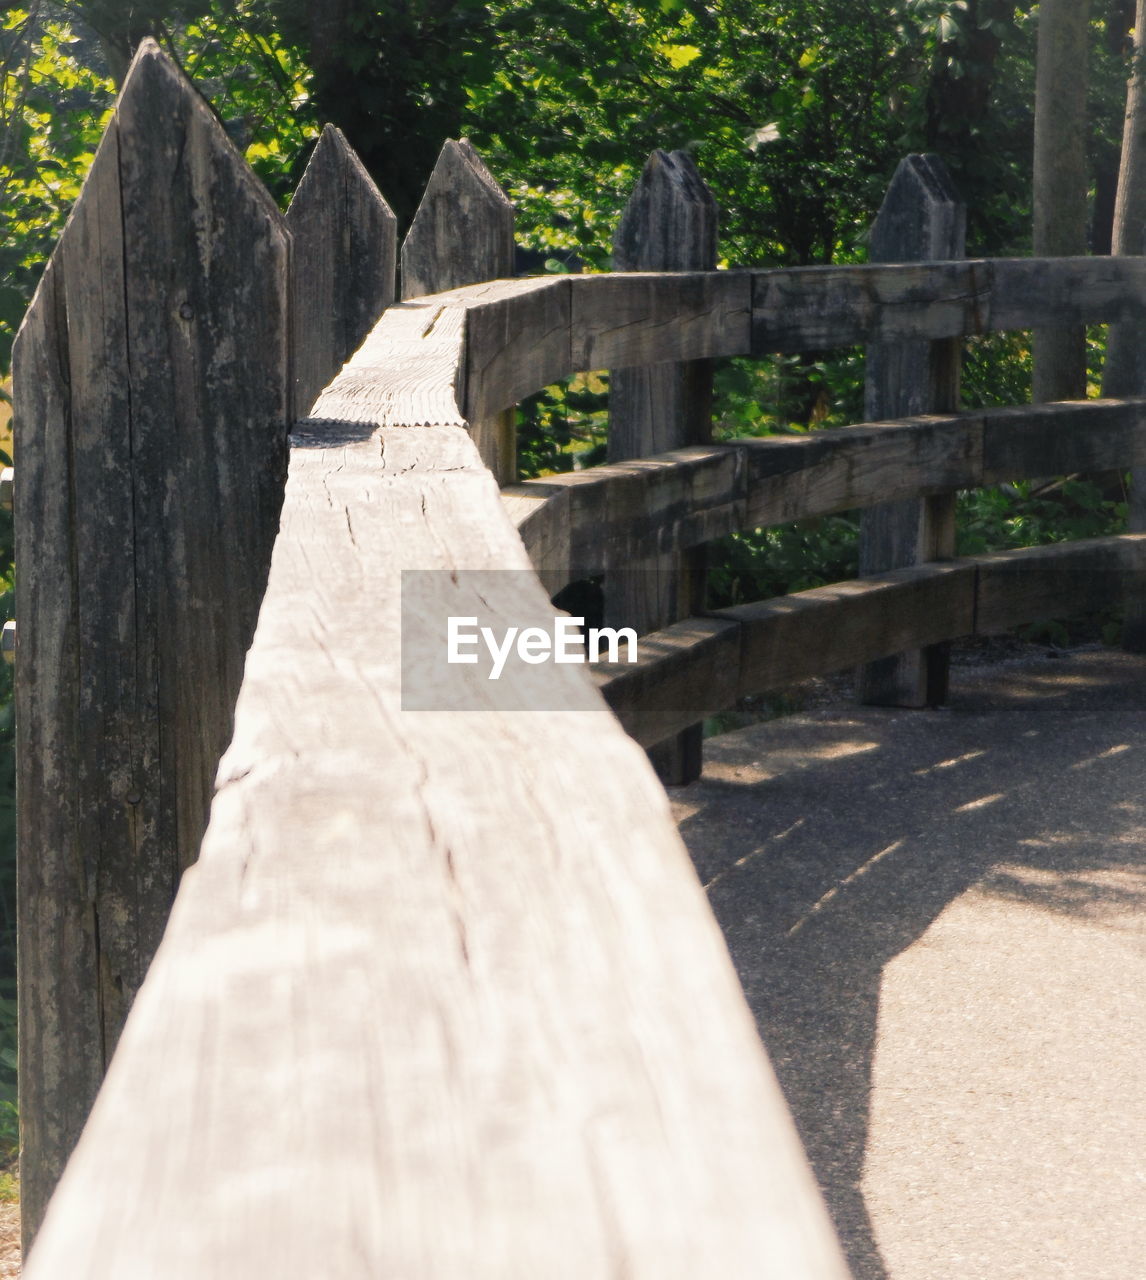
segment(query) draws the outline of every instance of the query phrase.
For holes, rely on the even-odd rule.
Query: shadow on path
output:
[[[848,707],[758,726],[706,742],[706,772],[701,782],[671,792],[681,829],[714,908],[857,1279],[889,1278],[862,1190],[881,985],[886,964],[920,938],[945,907],[969,889],[1092,921],[1145,903],[1146,660],[1103,650],[1060,657],[955,671],[950,709],[914,712]]]

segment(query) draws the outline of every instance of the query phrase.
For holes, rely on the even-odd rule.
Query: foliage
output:
[[[115,91],[104,43],[83,20],[93,14],[107,25],[117,8],[108,0],[100,5],[38,3],[6,10],[0,23],[0,272],[0,374],[7,373],[14,335],[40,273],[79,191],[111,112]],[[259,12],[261,5],[244,2],[202,4],[200,17],[158,33],[220,115],[225,127],[275,196],[283,203],[293,189],[310,145],[320,130],[310,101],[308,70]],[[174,5],[160,5],[162,13],[174,12]],[[132,5],[136,20],[143,9]]]
[[[579,376],[543,390],[520,404],[517,410],[517,444],[519,473],[523,479],[581,469],[604,461],[607,426],[607,376],[599,373]]]
[[[938,152],[967,202],[969,254],[1023,253],[1029,247],[1036,0],[891,0],[881,6],[845,0],[592,0],[342,0],[335,6],[300,0],[29,0],[0,6],[0,374],[6,372],[16,326],[93,156],[132,50],[144,35],[154,35],[187,70],[280,203],[288,199],[323,120],[340,124],[404,223],[410,219],[444,137],[469,134],[518,207],[518,238],[531,264],[546,271],[608,270],[613,229],[646,156],[654,147],[692,152],[722,208],[721,265],[800,265],[863,261],[865,237],[897,161],[909,149]],[[715,372],[716,437],[814,430],[862,418],[862,351],[723,363]],[[744,531],[711,548],[712,605],[800,590],[855,574],[858,518],[848,513],[774,529]],[[1071,478],[1051,493],[1016,484],[960,497],[960,552],[1016,546],[1119,530],[1126,511],[1092,484]],[[608,379],[595,373],[546,389],[518,408],[519,457],[524,476],[576,469],[604,459]],[[1133,3],[1109,0],[1092,19],[1090,148],[1095,190],[1092,245],[1108,244]],[[1023,402],[1030,396],[1029,335],[1004,333],[968,343],[962,387],[967,407]],[[9,670],[0,667],[0,913],[12,894],[12,730]],[[13,1023],[10,990],[0,985],[0,1142],[11,1140]],[[11,524],[0,526],[0,608],[11,610]],[[12,920],[0,914],[0,983],[13,973]],[[1104,336],[1095,330],[1090,339],[1091,383],[1097,386]]]

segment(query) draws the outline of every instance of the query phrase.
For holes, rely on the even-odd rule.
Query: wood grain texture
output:
[[[698,720],[734,705],[739,696],[741,629],[736,621],[693,616],[641,638],[637,664],[594,664],[594,676],[626,732],[643,746],[650,747]]]
[[[984,418],[980,413],[954,416],[931,416],[814,432],[802,437],[774,437],[736,442],[746,452],[747,494],[745,522],[749,528],[771,525],[842,511],[868,508],[881,501],[903,499],[973,487],[982,483]]]
[[[396,293],[397,218],[339,129],[326,125],[285,215],[292,238],[291,271],[292,354],[296,415],[305,415],[318,395],[362,343],[383,311],[394,302]]]
[[[524,542],[534,566],[555,592],[572,580],[592,576],[668,548],[686,549],[744,528],[752,529],[869,507],[882,500],[916,497],[1031,477],[1046,471],[1048,457],[1060,474],[1146,463],[1146,399],[1073,402],[921,417],[817,431],[806,435],[742,439],[526,482],[503,490],[503,502]]]
[[[792,269],[752,272],[752,353],[756,355],[905,340],[935,340],[1002,330],[1031,328],[1052,313],[1072,323],[1115,321],[1145,314],[1146,259],[1088,257],[1051,259],[1003,259]]]
[[[966,211],[940,158],[929,155],[909,155],[898,165],[870,234],[869,257],[873,262],[901,262],[964,257]],[[865,358],[865,413],[872,421],[915,414],[955,412],[959,405],[961,351],[958,339],[950,338],[931,342],[914,340],[868,345]],[[860,524],[859,569],[862,576],[952,556],[955,550],[955,494],[940,494],[881,503],[865,511]],[[943,645],[886,656],[864,667],[857,676],[860,699],[868,704],[914,707],[942,704],[946,697],[949,654]]]
[[[472,284],[511,277],[514,273],[514,207],[469,141],[448,139],[444,144],[401,250],[403,300],[454,290]],[[487,416],[470,415],[471,430],[483,458],[502,484],[512,483],[516,476],[515,415],[506,412]]]
[[[715,613],[717,617],[738,620],[742,626],[740,695],[781,687],[813,675],[843,669],[902,651],[910,646],[933,644],[974,632],[974,567],[960,562],[906,568]]]
[[[1139,533],[1032,548],[974,558],[978,577],[976,627],[979,634],[996,634],[1022,623],[1066,618],[1081,613],[1097,613],[1112,609],[1141,592],[1146,582],[1146,534]]]
[[[416,384],[428,418],[447,411],[439,397],[448,394],[457,414],[450,420],[495,413],[564,376],[592,369],[783,350],[813,349],[922,336],[930,340],[1005,328],[1027,328],[1048,305],[1089,321],[1142,313],[1146,286],[1146,259],[1085,258],[794,269],[776,272],[634,273],[496,281],[452,290],[408,304],[418,311],[383,316],[371,337],[373,350],[399,362],[392,376],[380,365],[338,381],[349,395],[354,377],[361,384],[355,396],[391,398]],[[453,364],[423,378],[418,365],[425,338],[453,334]],[[750,342],[750,325],[754,306],[758,331]],[[461,361],[468,340],[472,357]]]
[[[25,1248],[30,1242],[60,1172],[84,1124],[104,1073],[101,990],[94,870],[86,843],[90,830],[75,773],[82,744],[79,698],[80,637],[77,621],[77,583],[73,560],[74,488],[70,441],[71,413],[65,302],[60,258],[54,257],[46,268],[13,350],[15,428],[21,451],[21,479],[14,512],[15,549],[21,570],[16,604],[22,634],[14,684],[17,767],[17,929],[19,988],[19,1069],[23,1163],[21,1192]]]
[[[914,646],[970,635],[996,635],[1023,623],[1061,619],[1116,607],[1146,586],[1146,533],[997,553],[902,569],[688,619],[642,639],[641,662],[635,666],[595,664],[594,672],[604,696],[628,732],[642,742],[732,706],[738,698],[783,687],[811,677],[845,669]]]
[[[284,477],[288,399],[287,234],[276,209],[200,97],[150,41],[134,61],[103,144],[53,259],[50,282],[20,338],[17,431],[27,432],[29,472],[15,519],[23,554],[19,608],[30,619],[21,642],[22,661],[37,675],[23,719],[19,786],[25,815],[19,854],[26,891],[21,921],[25,1236],[30,1238],[71,1144],[165,925],[180,874],[196,858],[265,579]],[[36,817],[62,803],[71,835],[57,848],[55,824]],[[74,794],[61,803],[62,776]],[[48,391],[35,388],[48,370]]]
[[[736,271],[657,273],[637,272],[567,278],[572,293],[570,371],[625,368],[665,361],[702,359],[750,353],[750,336],[752,273]]]
[[[716,202],[687,152],[655,150],[649,157],[629,199],[614,236],[613,271],[713,271],[717,261],[718,213]],[[712,368],[710,360],[653,364],[610,371],[607,458],[613,464],[711,440]],[[674,548],[654,559],[630,561],[607,576],[603,585],[605,622],[611,626],[633,626],[639,634],[660,630],[676,620],[698,612],[704,605],[705,569],[703,552],[683,552]],[[649,751],[659,777],[667,785],[685,785],[701,775],[703,727],[698,722]],[[628,513],[631,520],[642,515],[635,509]]]
[[[367,430],[357,423],[304,423],[296,439],[269,583],[200,862],[185,876],[169,929],[131,1016],[111,1071],[25,1271],[25,1279],[203,1280],[241,1275],[562,1279],[622,1274],[661,1280],[747,1276],[843,1280],[847,1273],[717,928],[651,768],[602,703],[584,667],[530,667],[528,680],[561,684],[568,709],[548,714],[402,711],[398,653],[402,569],[438,569],[446,597],[460,614],[481,608],[460,569],[519,569],[490,608],[516,622],[547,616],[549,605],[473,445],[457,424]]]
[[[677,450],[653,457],[532,480],[503,490],[503,502],[538,572],[559,573],[556,590],[570,582],[608,572],[647,559],[659,552],[692,548],[743,527],[745,498],[744,449],[721,444]]]
[[[446,139],[401,249],[402,300],[434,294],[489,280],[512,277],[514,266],[514,207],[468,140]]]
[[[1042,475],[1066,475],[1126,468],[1146,463],[1146,398],[1075,401],[984,411],[983,484]]]

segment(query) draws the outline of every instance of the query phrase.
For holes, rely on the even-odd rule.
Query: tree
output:
[[[1042,0],[1039,9],[1033,191],[1033,244],[1035,256],[1083,255],[1087,249],[1087,207],[1089,179],[1086,151],[1086,75],[1089,29],[1087,0]],[[1086,397],[1087,381],[1085,328],[1056,327],[1035,330],[1033,347],[1034,367],[1032,399],[1036,402]]]

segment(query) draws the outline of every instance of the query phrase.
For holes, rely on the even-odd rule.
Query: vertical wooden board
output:
[[[716,267],[718,220],[717,204],[688,153],[656,150],[651,154],[624,212],[614,240],[614,271],[711,271]],[[706,443],[711,437],[712,366],[709,361],[691,361],[613,370],[610,377],[608,460],[614,462],[654,455],[692,444]],[[633,625],[641,634],[660,629],[704,607],[704,551],[700,550],[647,560],[605,579],[606,620],[612,625]],[[663,782],[685,784],[700,775],[702,764],[702,725],[696,724],[651,749],[650,756]]]
[[[401,287],[403,300],[513,276],[515,208],[468,140],[446,140],[401,249]],[[512,483],[516,477],[515,415],[511,409],[487,418],[471,420],[471,431],[483,460],[503,485]]]
[[[141,890],[168,904],[177,874],[195,859],[206,820],[217,760],[229,740],[233,707],[266,580],[285,476],[289,417],[287,276],[289,236],[279,212],[196,91],[150,41],[138,54],[118,108],[123,189],[129,360],[131,365],[136,564],[143,699],[153,701],[163,731],[158,746],[162,787],[155,835],[165,863]]]
[[[163,932],[181,871],[195,859],[266,576],[285,474],[288,396],[287,303],[288,234],[278,213],[203,101],[151,41],[144,44],[131,68],[110,126],[20,338],[17,375],[25,477],[18,527],[27,681],[20,681],[22,839],[21,1069],[25,1238],[34,1235],[48,1195],[79,1132],[126,1015]]]
[[[163,919],[175,893],[170,875],[160,900],[142,902],[140,858],[154,858],[159,762],[156,737],[140,731],[133,499],[132,387],[128,359],[118,125],[112,121],[57,250],[68,324],[74,523],[69,533],[76,576],[76,618],[81,647],[76,694],[80,729],[73,768],[82,821],[83,855],[94,903],[99,955],[98,984],[102,1031],[100,1044],[74,1047],[78,1053],[93,1051],[105,1067],[160,934],[150,921],[143,929],[149,944],[141,948],[139,926],[143,918]]]
[[[295,391],[294,416],[305,416],[317,396],[361,344],[380,315],[396,298],[397,218],[339,129],[327,124],[285,215],[292,238],[291,278],[292,364]]]
[[[896,262],[962,258],[965,251],[965,210],[941,161],[936,156],[910,155],[899,164],[871,232],[869,255],[872,262]],[[958,408],[960,347],[957,338],[868,346],[864,412],[869,421],[931,413],[953,412]],[[882,504],[865,512],[861,521],[860,574],[868,575],[954,555],[955,495],[946,494]],[[859,688],[863,702],[914,707],[939,704],[946,698],[948,654],[942,645],[885,658],[860,669]]]
[[[514,275],[514,207],[468,140],[446,140],[401,249],[402,300]]]
[[[13,349],[14,426],[21,453],[21,480],[14,508],[16,555],[20,568],[16,602],[21,634],[15,685],[17,788],[17,925],[19,985],[19,1061],[21,1128],[21,1205],[25,1250],[42,1218],[48,1198],[85,1121],[103,1074],[93,870],[82,843],[80,799],[74,765],[79,747],[76,568],[73,557],[73,482],[67,320],[58,255],[49,263]]]

